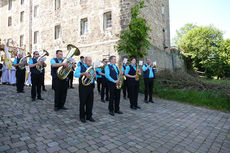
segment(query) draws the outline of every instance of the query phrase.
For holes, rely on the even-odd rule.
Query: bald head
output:
[[[92,62],[92,61],[91,57],[87,56],[86,58],[85,56],[85,63],[87,66],[91,66]]]

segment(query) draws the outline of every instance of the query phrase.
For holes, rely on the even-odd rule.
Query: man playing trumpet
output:
[[[82,63],[82,65],[79,65],[76,70],[75,75],[76,78],[79,78],[79,90],[80,108],[80,121],[83,123],[85,123],[87,119],[88,120],[92,122],[96,122],[95,121],[92,116],[93,103],[94,99],[94,84],[96,77],[96,73],[93,73],[93,76],[88,72],[86,72],[88,68],[92,65],[92,61],[91,57],[85,57],[85,63]],[[91,79],[89,83],[89,84],[86,85],[84,81],[83,83],[82,77],[85,76],[86,79],[89,80],[89,78],[93,77],[92,81]]]
[[[116,63],[116,58],[115,56],[111,56],[109,59],[110,63],[105,68],[105,76],[108,80],[109,91],[110,95],[109,107],[109,114],[113,116],[114,116],[114,113],[121,114],[123,114],[120,110],[119,106],[120,102],[120,89],[118,89],[116,88],[116,84],[119,84],[119,73],[120,73],[117,66],[115,65]]]
[[[150,59],[146,59],[146,63],[148,64],[144,64],[142,68],[143,70],[143,75],[144,81],[145,91],[144,89],[145,95],[145,103],[152,102],[150,103],[154,103],[153,99],[152,101],[153,88],[155,76],[155,72],[157,72],[157,69],[154,69],[151,63],[151,60]],[[149,101],[148,99],[149,96]]]

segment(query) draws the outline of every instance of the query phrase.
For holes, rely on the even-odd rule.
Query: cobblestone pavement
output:
[[[145,153],[152,152],[165,153],[167,152],[171,153],[178,152],[187,153],[192,152],[203,153],[208,152],[219,153],[217,152],[225,153],[230,152],[230,114],[225,113],[192,106],[175,102],[158,99],[155,99],[155,104],[146,104],[142,102],[144,95],[139,95],[139,102],[142,109],[136,111],[129,109],[129,102],[121,98],[121,110],[125,113],[122,115],[115,115],[115,117],[110,116],[107,111],[108,103],[101,103],[99,95],[95,89],[94,113],[95,123],[88,122],[84,124],[79,121],[79,101],[77,84],[74,89],[68,90],[68,95],[66,107],[71,108],[67,111],[53,112],[53,91],[47,86],[48,91],[41,94],[46,101],[40,101],[32,102],[30,96],[30,88],[26,87],[26,93],[22,94],[15,93],[16,87],[0,85],[0,152],[19,152],[24,153],[31,152],[75,152],[79,153],[84,152],[100,153],[105,152],[110,152],[115,153],[122,152]]]

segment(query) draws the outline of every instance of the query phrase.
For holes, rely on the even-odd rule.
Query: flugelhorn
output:
[[[26,63],[27,65],[27,58],[31,58],[32,57],[30,52],[29,52],[26,54],[28,55],[20,59],[19,64],[22,64],[18,66],[20,67],[19,68],[22,70],[26,69],[25,68]]]
[[[46,56],[50,56],[49,55],[48,51],[44,50],[43,49],[43,54],[38,58],[37,62],[40,63],[41,63],[41,59]],[[36,65],[36,69],[39,71],[42,71],[44,69],[44,65],[43,64],[40,64]]]

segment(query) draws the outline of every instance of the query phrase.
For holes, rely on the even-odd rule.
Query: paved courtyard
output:
[[[106,152],[117,153],[121,152],[128,153],[146,153],[150,152],[163,153],[169,152],[170,153],[178,152],[185,153],[193,152],[202,153],[208,152],[215,153],[230,153],[230,114],[221,112],[165,100],[155,99],[156,104],[147,104],[143,103],[143,95],[139,95],[139,102],[142,109],[136,111],[129,109],[129,102],[121,98],[121,110],[125,113],[122,115],[115,115],[115,117],[110,116],[107,111],[108,103],[101,103],[99,95],[95,89],[94,113],[93,117],[97,121],[94,123],[88,122],[84,124],[79,121],[79,101],[77,84],[74,89],[68,90],[68,95],[66,107],[71,108],[67,111],[53,112],[53,92],[48,85],[48,92],[41,92],[46,101],[40,101],[32,102],[30,96],[30,87],[25,87],[26,93],[22,94],[16,93],[16,87],[3,85],[0,85],[0,152],[20,152],[24,153],[31,152],[43,152],[74,152],[81,153],[86,152],[99,153]]]

